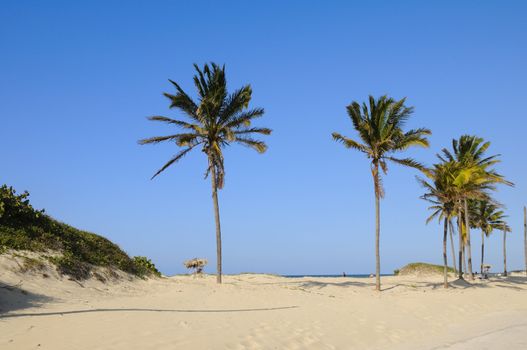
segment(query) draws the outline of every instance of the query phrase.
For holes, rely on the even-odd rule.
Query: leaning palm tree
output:
[[[380,258],[379,247],[380,225],[380,200],[384,195],[380,171],[386,174],[388,169],[387,160],[398,164],[419,169],[424,168],[420,163],[410,158],[396,158],[391,155],[397,152],[403,151],[412,146],[428,147],[429,143],[426,136],[432,134],[429,129],[421,128],[404,132],[403,128],[405,123],[412,113],[414,108],[405,106],[405,98],[397,101],[384,95],[376,100],[373,96],[369,96],[369,104],[365,103],[361,105],[354,101],[347,108],[348,114],[362,142],[355,141],[336,132],[332,134],[334,140],[342,143],[345,147],[357,150],[365,154],[371,161],[370,166],[374,185],[376,216],[375,243],[376,259],[376,290],[380,292]]]
[[[471,227],[476,228],[481,230],[481,258],[480,271],[483,271],[485,250],[485,237],[489,237],[494,230],[502,229],[506,226],[504,213],[497,204],[484,200],[478,201],[470,201],[469,206],[469,210],[471,221]]]
[[[199,146],[203,153],[207,156],[208,164],[205,174],[205,178],[210,175],[216,228],[217,260],[217,282],[221,284],[222,278],[221,227],[217,192],[224,187],[224,160],[222,149],[235,142],[254,149],[260,153],[264,153],[267,147],[265,143],[250,136],[254,134],[270,135],[271,129],[250,126],[253,119],[263,116],[264,112],[263,108],[248,109],[252,93],[251,85],[246,85],[230,94],[228,93],[224,66],[220,67],[216,63],[206,64],[202,70],[194,64],[197,73],[194,77],[194,83],[198,93],[198,100],[194,101],[176,82],[170,80],[176,90],[176,94],[163,94],[171,101],[170,108],[178,108],[187,117],[188,121],[177,120],[162,116],[152,116],[149,120],[162,122],[184,129],[179,133],[140,140],[139,144],[154,144],[165,141],[172,142],[183,149],[174,156],[154,174],[153,179],[170,166],[178,161],[193,149]]]
[[[444,274],[444,288],[448,288],[448,272],[447,249],[447,235],[450,227],[450,235],[453,254],[452,227],[452,220],[456,212],[456,206],[457,192],[453,182],[454,178],[452,175],[457,164],[453,162],[435,164],[432,168],[422,171],[431,181],[426,181],[425,179],[418,177],[417,180],[427,191],[421,198],[433,204],[428,209],[433,211],[426,221],[427,224],[435,218],[438,218],[439,222],[443,221],[444,226],[443,233],[443,252]],[[455,267],[455,253],[453,256],[453,264]]]

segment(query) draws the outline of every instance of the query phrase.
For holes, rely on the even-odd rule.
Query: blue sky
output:
[[[182,260],[204,256],[212,262],[207,271],[214,272],[215,248],[214,225],[209,181],[203,179],[206,162],[201,152],[195,152],[151,182],[150,177],[176,150],[174,145],[138,146],[137,139],[171,132],[170,127],[146,121],[148,115],[182,116],[169,108],[162,92],[173,92],[169,77],[194,96],[192,63],[225,62],[230,89],[249,83],[253,86],[253,106],[265,107],[266,115],[257,124],[274,129],[264,156],[240,147],[226,149],[226,187],[220,194],[225,273],[248,271],[296,274],[371,273],[374,269],[374,207],[372,182],[366,158],[331,141],[331,131],[355,137],[344,107],[354,100],[363,101],[370,94],[406,97],[416,110],[408,126],[432,128],[431,148],[406,153],[429,165],[435,161],[435,153],[462,134],[477,134],[492,142],[490,152],[503,154],[498,170],[516,183],[516,188],[501,188],[496,197],[506,205],[513,231],[508,242],[509,269],[523,268],[522,207],[527,202],[525,112],[527,69],[527,3],[520,1],[479,1],[263,2],[230,2],[114,1],[3,1],[0,6],[0,148],[1,152],[0,181],[31,192],[33,203],[61,221],[111,238],[132,255],[147,255],[167,274],[184,272]],[[384,274],[413,260],[441,263],[441,226],[433,222],[426,226],[427,206],[419,197],[423,192],[415,180],[416,171],[392,165],[385,180],[386,196],[381,208],[381,263]],[[495,233],[487,243],[488,262],[501,270],[501,233]],[[473,232],[474,260],[479,261],[480,232]]]

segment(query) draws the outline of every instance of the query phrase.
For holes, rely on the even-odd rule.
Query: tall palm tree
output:
[[[177,94],[163,94],[171,101],[170,108],[177,108],[187,117],[188,121],[177,120],[162,116],[151,116],[149,120],[162,122],[181,128],[181,132],[165,136],[158,136],[140,140],[140,144],[154,144],[165,141],[172,142],[183,148],[155,173],[152,179],[197,147],[207,156],[208,164],[205,174],[206,179],[210,174],[216,231],[217,257],[217,282],[222,283],[222,257],[220,217],[217,192],[224,187],[224,160],[222,149],[234,142],[254,149],[261,154],[268,148],[265,143],[251,137],[255,134],[270,135],[271,129],[250,126],[253,119],[263,116],[264,112],[262,108],[248,109],[251,98],[252,90],[249,84],[229,94],[225,75],[225,66],[221,67],[214,63],[205,64],[202,70],[197,65],[193,65],[197,73],[194,77],[194,82],[198,95],[198,100],[194,101],[176,82],[169,80],[174,86]]]
[[[413,107],[406,107],[405,102],[406,98],[397,101],[384,95],[377,99],[370,95],[368,104],[364,102],[362,106],[357,102],[353,102],[346,108],[354,128],[358,133],[362,142],[355,141],[336,132],[332,133],[334,140],[342,143],[345,147],[357,150],[365,154],[371,161],[370,167],[374,185],[376,216],[375,242],[376,262],[376,290],[380,292],[380,257],[379,248],[380,226],[380,200],[384,195],[380,171],[386,174],[388,169],[387,160],[398,164],[419,169],[424,168],[421,164],[410,158],[396,158],[391,155],[397,152],[403,151],[412,146],[428,147],[429,143],[426,136],[431,134],[431,130],[423,128],[415,129],[404,132],[403,128],[407,120],[413,112]]]
[[[502,229],[506,224],[504,220],[506,216],[497,204],[484,200],[478,201],[470,201],[469,205],[469,209],[471,221],[471,227],[476,228],[481,230],[481,258],[480,271],[483,271],[485,250],[485,237],[489,237],[493,230],[498,229]]]
[[[456,206],[457,192],[453,182],[454,178],[452,175],[457,165],[454,161],[436,164],[430,169],[426,169],[422,172],[432,181],[430,182],[418,177],[417,180],[428,192],[423,195],[422,198],[433,204],[428,208],[434,212],[425,220],[427,224],[436,217],[441,223],[442,219],[444,223],[443,238],[443,252],[444,274],[444,288],[448,288],[448,272],[447,249],[447,238],[448,230],[456,211]],[[455,254],[452,258],[455,266]],[[452,236],[452,230],[450,232]]]
[[[506,276],[508,275],[507,266],[507,259],[506,246],[506,242],[507,232],[511,232],[511,230],[509,226],[504,223],[501,226],[501,227],[503,234],[503,250],[504,272],[504,276]]]
[[[486,152],[490,145],[490,142],[485,142],[481,137],[466,135],[462,135],[459,140],[455,139],[452,142],[453,153],[446,149],[442,149],[443,155],[441,158],[444,161],[454,161],[459,163],[461,167],[455,183],[459,190],[461,196],[459,200],[458,218],[460,230],[463,234],[467,250],[468,266],[468,271],[470,279],[474,279],[472,268],[471,244],[470,235],[470,214],[468,208],[468,200],[473,199],[485,199],[489,197],[485,190],[495,190],[495,184],[501,183],[513,186],[511,182],[507,181],[504,177],[491,168],[495,164],[500,162],[498,158],[499,155],[486,156]]]

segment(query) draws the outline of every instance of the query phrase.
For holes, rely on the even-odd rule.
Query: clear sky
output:
[[[492,142],[490,152],[503,154],[498,170],[516,183],[516,189],[501,188],[495,196],[506,205],[513,231],[508,242],[509,269],[523,268],[522,207],[527,201],[526,123],[527,41],[527,3],[523,1],[341,1],[198,2],[194,1],[10,1],[0,3],[0,181],[31,192],[33,204],[61,221],[109,237],[132,255],[148,255],[165,274],[185,272],[181,262],[187,258],[206,257],[211,262],[206,271],[214,272],[215,234],[209,181],[202,179],[207,161],[198,150],[151,182],[149,177],[177,151],[174,144],[139,146],[137,139],[173,132],[169,127],[145,120],[148,115],[182,116],[169,108],[163,93],[175,91],[167,79],[176,80],[195,97],[192,63],[225,62],[230,89],[249,83],[253,86],[253,107],[265,107],[266,115],[256,123],[275,130],[266,140],[270,149],[263,156],[241,146],[226,150],[226,187],[220,194],[225,273],[245,271],[296,274],[371,273],[374,269],[374,196],[368,162],[363,155],[343,148],[330,139],[333,131],[356,137],[344,107],[354,100],[363,101],[370,94],[406,97],[416,110],[408,126],[432,128],[431,148],[406,153],[429,165],[435,161],[435,153],[463,133],[476,134]],[[416,171],[392,165],[385,180],[386,196],[381,205],[381,264],[383,274],[412,261],[441,262],[441,226],[434,222],[426,226],[427,204],[418,197],[424,192],[415,181]],[[494,233],[487,245],[488,263],[501,270],[501,233]],[[480,232],[473,233],[473,260],[479,262]]]

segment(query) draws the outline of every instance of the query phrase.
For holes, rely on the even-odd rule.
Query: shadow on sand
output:
[[[527,285],[527,277],[523,276],[510,276],[506,277],[492,277],[487,280],[481,280],[477,279],[473,281],[449,278],[449,287],[453,289],[465,289],[472,288],[476,289],[493,287],[496,288],[505,288],[517,290],[524,290]],[[319,280],[284,281],[265,283],[258,283],[262,285],[275,285],[294,286],[303,289],[321,289],[327,287],[355,287],[374,288],[376,282],[371,279],[365,279],[365,281],[354,281],[344,280],[341,282]],[[403,276],[401,282],[394,284],[385,284],[381,291],[387,291],[399,288],[410,288],[415,290],[424,289],[443,289],[443,282],[427,282],[405,281]]]
[[[4,315],[0,314],[0,319],[5,318],[26,317],[64,315],[88,313],[113,312],[157,312],[180,313],[229,313],[246,312],[269,311],[281,310],[298,308],[298,306],[287,306],[285,307],[263,308],[237,309],[218,309],[214,310],[196,309],[152,309],[144,308],[146,309],[136,308],[116,308],[77,310],[52,312],[30,313],[4,314]]]
[[[4,313],[16,310],[25,309],[39,306],[45,303],[49,302],[53,300],[53,298],[46,296],[34,293],[29,292],[23,289],[18,285],[7,285],[0,282],[0,319]]]

